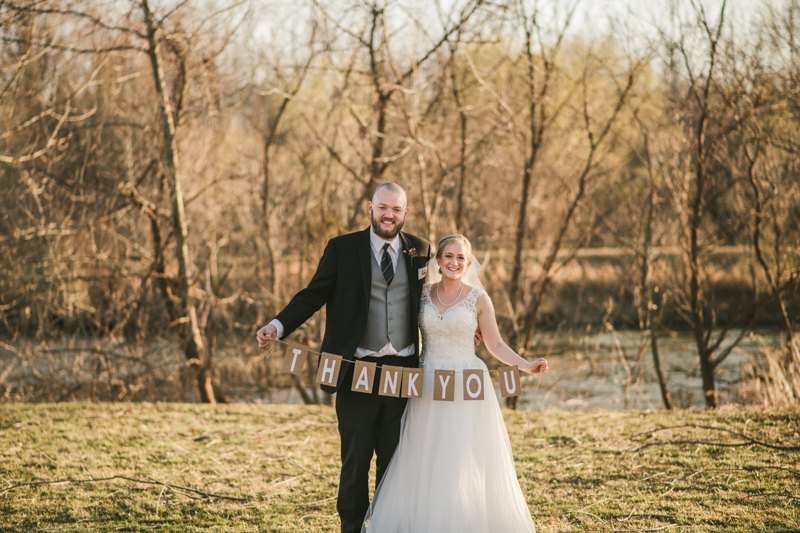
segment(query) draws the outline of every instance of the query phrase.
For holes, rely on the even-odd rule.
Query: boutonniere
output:
[[[413,268],[413,261],[417,254],[416,248],[411,248],[407,250],[403,250],[403,252],[409,259],[409,268]],[[418,269],[417,275],[419,280],[424,280],[427,273],[427,265]]]

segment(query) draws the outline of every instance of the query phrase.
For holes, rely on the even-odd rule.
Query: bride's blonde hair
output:
[[[466,248],[466,256],[471,264],[472,252],[472,247],[470,242],[464,235],[458,234],[453,234],[445,237],[440,240],[437,246],[436,258],[441,259],[442,254],[446,247],[455,242],[460,242],[464,244]]]

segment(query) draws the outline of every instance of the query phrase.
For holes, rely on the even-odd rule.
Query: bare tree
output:
[[[644,205],[644,212],[640,221],[639,239],[636,248],[636,259],[638,263],[638,277],[635,295],[637,307],[639,328],[642,333],[642,340],[640,344],[640,351],[644,349],[645,345],[649,345],[664,408],[671,411],[674,407],[661,361],[658,344],[660,321],[665,305],[665,294],[661,294],[661,301],[657,302],[651,280],[653,265],[653,246],[656,241],[654,237],[654,212],[657,199],[657,187],[647,129],[637,117],[642,134],[643,148],[643,163],[647,171],[647,182]]]
[[[742,158],[739,151],[743,146],[737,132],[740,123],[757,112],[764,103],[739,90],[729,90],[723,78],[734,82],[735,55],[723,56],[726,4],[723,0],[714,22],[710,19],[702,5],[692,5],[695,24],[684,26],[697,31],[694,35],[683,30],[678,38],[666,44],[676,49],[682,58],[687,87],[686,98],[676,103],[676,111],[680,114],[687,141],[671,170],[666,171],[672,192],[673,202],[680,218],[680,240],[683,251],[684,270],[681,290],[682,304],[691,327],[698,354],[706,406],[714,408],[719,405],[716,388],[715,371],[750,331],[760,309],[794,284],[792,279],[763,295],[759,295],[754,280],[752,300],[739,306],[722,325],[718,325],[716,309],[710,305],[709,293],[714,294],[705,271],[711,245],[709,210],[720,205],[722,197],[738,185],[737,168]],[[754,163],[756,156],[743,147],[747,159]],[[723,65],[729,65],[729,73],[722,72]],[[701,49],[703,55],[698,67],[698,54]],[[695,42],[692,35],[700,36]]]
[[[201,27],[231,8],[225,8],[198,22],[194,31],[184,32],[178,20],[172,33],[165,29],[170,17],[179,18],[181,3],[162,15],[156,15],[148,0],[142,0],[131,7],[141,16],[139,20],[123,16],[120,23],[106,22],[100,14],[80,10],[80,6],[68,9],[36,3],[8,6],[14,13],[35,17],[49,17],[67,21],[95,35],[103,36],[114,45],[85,47],[57,45],[59,49],[90,56],[109,57],[112,52],[126,51],[136,54],[141,53],[148,57],[158,110],[158,128],[162,148],[139,176],[130,175],[128,181],[118,184],[112,197],[139,208],[150,220],[153,261],[146,278],[154,276],[163,298],[170,323],[174,328],[188,363],[196,369],[199,392],[203,401],[213,403],[223,397],[214,391],[212,380],[213,369],[198,316],[198,293],[202,294],[200,282],[202,275],[197,270],[191,254],[184,185],[184,169],[179,155],[178,130],[191,80],[189,73],[191,45]],[[165,217],[159,200],[150,200],[140,190],[141,182],[155,171],[160,177],[162,190],[167,191],[169,216]],[[173,56],[175,73],[171,84],[168,80],[164,57],[165,46]],[[221,48],[206,50],[206,64],[211,63],[224,49],[224,38]],[[167,257],[167,247],[174,238],[174,273]],[[13,40],[27,46],[57,46],[18,38]],[[47,150],[56,141],[48,141]],[[68,112],[61,116],[67,120]],[[92,77],[86,83],[92,85]]]
[[[261,136],[262,154],[261,222],[263,233],[262,238],[267,255],[266,259],[270,269],[270,297],[274,303],[272,309],[277,306],[281,298],[281,279],[278,264],[279,253],[276,249],[276,235],[273,229],[273,207],[276,201],[272,194],[271,171],[271,156],[277,141],[281,123],[291,102],[296,99],[311,65],[318,53],[315,49],[316,39],[316,25],[313,23],[308,45],[309,53],[307,61],[297,69],[292,79],[286,80],[280,72],[276,72],[277,79],[285,88],[280,88],[267,81],[253,89],[258,95],[265,98],[276,97],[279,101],[272,112],[267,111],[267,115],[260,124],[254,126]]]
[[[330,142],[324,143],[334,161],[341,165],[360,184],[347,226],[352,231],[361,223],[364,202],[371,198],[388,168],[409,153],[413,146],[412,142],[401,140],[397,146],[387,146],[392,134],[390,117],[396,93],[403,90],[422,66],[463,29],[473,15],[483,5],[483,0],[468,0],[459,10],[453,21],[448,21],[437,36],[426,35],[427,47],[413,57],[398,56],[392,46],[389,12],[397,8],[394,2],[373,2],[357,9],[363,16],[363,28],[355,31],[345,26],[326,6],[318,5],[330,24],[336,28],[338,34],[335,38],[344,35],[353,40],[364,57],[364,75],[371,89],[369,117],[362,117],[350,106],[349,110],[361,131],[367,135],[368,154],[356,154],[363,160],[356,164],[347,163],[342,153]],[[350,83],[350,76],[358,74],[357,66],[353,65],[346,72],[343,83]],[[362,168],[363,172],[355,169]]]
[[[92,345],[84,363],[97,380],[109,378],[124,348],[141,355],[165,336],[180,360],[179,391],[209,401],[238,396],[228,381],[232,356],[226,344],[243,343],[286,296],[307,283],[326,239],[364,223],[364,204],[382,180],[405,184],[414,210],[406,228],[433,241],[445,233],[467,232],[479,253],[492,262],[487,282],[509,343],[524,355],[539,350],[538,329],[602,325],[609,330],[639,327],[640,341],[636,367],[623,358],[630,386],[647,349],[651,350],[664,406],[670,407],[662,338],[677,326],[690,325],[710,404],[716,406],[715,373],[744,335],[770,324],[782,329],[779,357],[789,376],[797,367],[798,187],[798,8],[796,0],[767,9],[764,18],[733,27],[725,4],[675,3],[673,21],[660,27],[661,58],[652,55],[650,34],[616,27],[606,35],[582,31],[579,3],[546,5],[532,0],[436,2],[422,6],[401,0],[310,3],[308,10],[278,2],[258,17],[258,2],[194,4],[185,1],[106,3],[17,0],[0,4],[0,242],[0,332],[12,339],[38,338],[42,360],[55,361],[63,343]],[[305,401],[316,402],[316,391],[279,373],[273,359],[261,355],[246,363],[256,391],[296,386]],[[325,316],[319,314],[294,334],[312,348],[322,340]],[[582,278],[595,247],[604,247],[603,280]],[[121,398],[137,398],[134,388],[153,381],[131,381]],[[19,364],[33,364],[33,354],[17,346]],[[735,266],[721,274],[721,256]],[[69,397],[64,390],[41,398]]]

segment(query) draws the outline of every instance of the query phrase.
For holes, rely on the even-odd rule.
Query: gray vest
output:
[[[390,341],[396,350],[400,351],[413,343],[415,339],[409,334],[411,299],[405,256],[401,253],[398,259],[393,280],[391,286],[387,285],[380,267],[374,255],[370,252],[372,276],[368,318],[364,334],[358,346],[373,351],[378,351]]]

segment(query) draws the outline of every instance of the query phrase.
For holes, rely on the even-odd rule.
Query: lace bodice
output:
[[[475,355],[474,344],[474,335],[478,325],[476,301],[483,292],[473,287],[464,299],[440,313],[431,300],[431,285],[424,285],[422,294],[419,317],[423,343],[421,364],[426,368],[443,368],[450,369],[483,367],[483,362]]]

